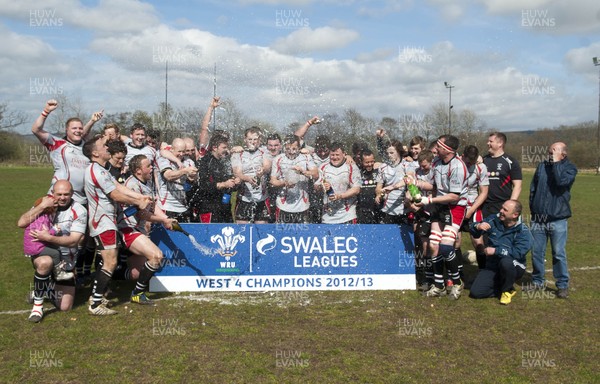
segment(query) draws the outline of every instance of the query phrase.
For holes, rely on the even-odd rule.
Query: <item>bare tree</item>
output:
[[[475,112],[469,109],[464,109],[459,113],[456,126],[456,135],[459,137],[460,141],[466,145],[470,144],[474,144],[480,141],[484,133],[486,126],[485,122],[480,119]],[[453,133],[455,130],[453,127]]]
[[[0,105],[0,130],[10,130],[21,125],[25,123],[27,119],[25,114],[20,111],[11,110],[9,107],[7,102],[2,102]]]

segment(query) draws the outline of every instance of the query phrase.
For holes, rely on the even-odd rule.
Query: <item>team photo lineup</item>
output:
[[[567,220],[571,217],[570,192],[578,170],[569,159],[567,144],[558,141],[549,146],[547,159],[537,165],[529,191],[522,189],[522,172],[518,160],[504,152],[507,136],[500,132],[489,132],[486,148],[480,148],[447,133],[430,142],[417,135],[404,144],[379,127],[373,134],[377,147],[358,141],[349,146],[322,133],[311,142],[304,141],[312,126],[322,123],[318,115],[299,125],[295,132],[270,133],[254,125],[244,130],[243,143],[233,143],[229,132],[209,127],[214,111],[220,104],[220,97],[211,98],[196,136],[175,137],[169,143],[161,141],[161,133],[138,123],[126,128],[103,120],[104,110],[95,112],[87,122],[74,118],[67,119],[63,138],[48,132],[44,125],[48,116],[60,106],[56,99],[47,100],[31,131],[48,152],[54,171],[48,193],[35,201],[31,209],[23,213],[16,224],[23,229],[23,249],[33,266],[33,286],[28,298],[33,307],[27,320],[37,323],[43,319],[45,300],[62,312],[74,308],[76,290],[89,291],[88,313],[99,316],[118,314],[108,297],[112,280],[135,281],[130,297],[131,303],[150,306],[157,305],[149,296],[149,282],[164,262],[164,254],[149,236],[154,225],[173,231],[183,231],[179,223],[284,224],[293,231],[293,224],[384,224],[410,227],[414,234],[416,288],[425,298],[446,297],[454,301],[467,294],[473,299],[496,298],[503,305],[509,305],[517,293],[515,283],[524,276],[530,260],[532,268],[531,283],[522,289],[537,291],[546,289],[545,264],[547,242],[552,245],[552,269],[558,299],[569,298],[569,275],[566,252]],[[460,249],[468,240],[472,246],[476,273],[467,275],[463,263],[470,262]],[[527,204],[532,218],[526,223],[521,216]]]

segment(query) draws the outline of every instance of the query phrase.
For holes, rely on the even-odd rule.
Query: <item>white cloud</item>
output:
[[[59,27],[66,26],[88,29],[102,33],[113,33],[138,31],[150,26],[158,24],[158,18],[152,5],[135,0],[99,0],[97,7],[87,7],[74,0],[47,0],[43,2],[31,0],[19,1],[1,0],[0,5],[0,15],[7,16],[20,20],[27,21],[30,26],[44,26],[48,24]]]
[[[594,67],[593,61],[593,57],[598,57],[600,61],[600,41],[586,46],[569,50],[565,55],[565,59],[567,66],[577,73],[587,74],[593,77],[597,77],[599,67]]]
[[[358,32],[348,29],[342,29],[330,27],[324,27],[313,29],[305,27],[297,30],[285,37],[276,40],[270,47],[278,52],[288,54],[304,53],[324,51],[328,51],[343,47],[359,38]]]
[[[515,18],[515,24],[523,26],[533,32],[558,34],[596,33],[600,31],[600,3],[596,0],[580,0],[576,2],[569,0],[532,0],[525,2],[518,0],[475,0],[485,6],[489,13],[493,15],[508,15]]]
[[[364,63],[368,62],[385,60],[389,59],[393,56],[398,54],[397,49],[385,48],[381,48],[375,50],[371,52],[365,52],[361,53],[357,56],[355,60],[360,63]]]

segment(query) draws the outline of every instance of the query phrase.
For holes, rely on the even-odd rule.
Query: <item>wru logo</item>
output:
[[[235,230],[231,227],[224,227],[221,231],[221,235],[215,235],[211,236],[211,243],[218,243],[220,247],[218,253],[228,261],[238,252],[233,250],[238,243],[245,243],[245,236],[239,234],[235,234]]]

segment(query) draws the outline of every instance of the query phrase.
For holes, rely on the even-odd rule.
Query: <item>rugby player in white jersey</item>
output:
[[[315,188],[323,188],[325,192],[323,199],[323,206],[322,223],[331,224],[355,224],[357,220],[356,207],[357,197],[360,193],[361,181],[360,171],[356,165],[347,161],[345,152],[341,143],[333,142],[330,148],[330,162],[323,165],[319,168],[319,179],[315,184]]]
[[[73,200],[85,206],[87,202],[84,190],[84,173],[90,162],[88,158],[83,155],[82,150],[85,140],[89,134],[93,125],[103,117],[103,110],[94,113],[88,123],[84,126],[81,120],[75,117],[68,119],[65,125],[65,136],[61,138],[51,134],[43,128],[47,117],[60,106],[56,100],[52,99],[47,101],[43,111],[32,126],[32,132],[49,152],[51,161],[54,169],[54,173],[48,194],[51,194],[52,187],[57,180],[67,180],[71,183],[73,190]],[[81,241],[84,244],[77,259],[77,268],[78,280],[83,281],[85,273],[89,276],[95,253],[93,243],[88,235]]]
[[[191,183],[196,180],[198,169],[191,163],[186,163],[184,158],[185,150],[185,143],[183,139],[177,138],[172,141],[169,151],[172,156],[178,159],[181,166],[165,157],[159,157],[158,162],[158,168],[160,173],[158,194],[159,196],[159,208],[163,210],[168,217],[173,218],[180,222],[190,222],[190,212],[188,208],[186,193],[186,189],[191,188]]]
[[[88,199],[88,223],[90,234],[94,239],[102,257],[103,262],[102,269],[97,271],[93,285],[91,301],[88,311],[94,315],[110,315],[118,313],[109,308],[103,298],[117,264],[118,249],[117,249],[116,202],[126,205],[135,205],[141,210],[145,209],[151,202],[151,198],[133,191],[118,183],[104,167],[110,156],[106,144],[106,139],[101,136],[97,136],[87,142],[83,148],[83,154],[90,159],[91,163],[85,171],[84,182],[86,195]]]
[[[68,264],[67,270],[71,270],[74,266],[79,244],[85,235],[87,224],[87,211],[83,206],[72,199],[73,192],[71,183],[66,180],[58,180],[53,186],[52,195],[44,197],[41,204],[31,209],[20,217],[17,225],[23,228],[27,226],[38,217],[43,210],[48,207],[56,207],[56,212],[52,221],[55,232],[51,233],[48,229],[32,230],[30,234],[35,241],[39,241],[57,246],[61,255],[61,260]],[[74,301],[75,293],[75,279],[57,281],[53,287],[51,283],[51,274],[53,266],[53,261],[51,257],[46,255],[38,255],[31,258],[35,271],[33,282],[33,291],[31,295],[33,308],[28,320],[34,322],[40,322],[44,314],[43,305],[44,297],[48,297],[59,310],[66,311],[71,309]]]
[[[32,132],[50,153],[50,158],[54,169],[54,173],[48,194],[50,193],[54,184],[58,180],[67,180],[73,185],[73,199],[77,202],[84,205],[86,204],[86,199],[84,191],[83,176],[85,170],[89,164],[89,159],[83,155],[82,151],[84,140],[91,130],[92,126],[103,117],[103,111],[95,112],[88,123],[84,126],[81,120],[75,117],[68,119],[65,125],[65,136],[61,138],[47,132],[44,128],[45,122],[50,113],[60,106],[56,100],[52,99],[47,101],[43,111],[40,116],[36,119],[32,127]]]
[[[146,229],[146,221],[162,223],[168,229],[172,229],[172,219],[161,213],[155,213],[151,203],[146,209],[140,210],[134,215],[127,216],[123,213],[126,206],[122,206],[118,216],[118,229],[121,234],[125,248],[133,253],[133,259],[141,257],[143,265],[140,269],[136,285],[131,295],[131,302],[142,304],[154,304],[146,295],[150,280],[154,274],[158,270],[163,259],[163,253],[149,238]],[[132,174],[125,182],[125,186],[129,189],[145,196],[152,197],[154,193],[151,188],[152,168],[146,156],[142,155],[136,155],[130,161],[130,170]],[[137,265],[132,259],[132,266]]]
[[[265,151],[260,146],[260,137],[261,133],[259,127],[251,127],[245,130],[244,135],[245,148],[243,152],[231,154],[231,162],[233,175],[242,181],[238,194],[235,211],[235,217],[236,223],[243,224],[251,222],[256,224],[267,223],[269,219],[269,213],[265,201],[267,197],[267,176],[270,170],[271,163],[268,159]]]
[[[432,166],[433,178],[433,184],[420,180],[415,181],[416,186],[421,189],[427,191],[435,189],[436,193],[435,197],[428,196],[423,198],[420,203],[414,205],[433,205],[431,211],[431,220],[430,249],[434,275],[434,284],[425,294],[429,297],[438,297],[446,294],[444,287],[444,261],[452,285],[447,287],[450,298],[456,300],[460,297],[464,286],[460,278],[459,265],[454,248],[454,244],[465,214],[467,202],[467,172],[466,165],[456,154],[459,144],[459,139],[451,135],[443,135],[437,140],[438,156],[434,161]]]
[[[271,185],[279,190],[276,201],[276,222],[281,223],[308,223],[309,195],[309,191],[310,185],[309,181],[318,177],[318,171],[310,155],[306,154],[300,154],[300,145],[299,138],[294,135],[287,135],[284,140],[284,153],[280,154],[274,158],[271,171],[271,176],[270,181]]]

